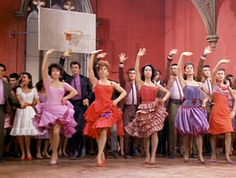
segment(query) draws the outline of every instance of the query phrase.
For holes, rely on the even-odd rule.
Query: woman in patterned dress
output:
[[[138,107],[138,110],[135,117],[133,121],[128,124],[125,128],[128,134],[135,137],[144,138],[145,140],[145,146],[146,158],[144,162],[146,164],[155,164],[156,158],[156,152],[158,144],[158,131],[163,129],[165,119],[167,115],[166,109],[164,106],[165,101],[167,100],[170,95],[169,91],[160,85],[152,82],[155,75],[155,68],[150,64],[145,65],[142,69],[141,75],[139,70],[140,62],[140,58],[145,55],[146,49],[144,48],[140,49],[137,55],[135,66],[136,76],[136,81],[139,89],[142,102]],[[164,91],[165,95],[161,100],[157,100],[157,94],[158,90]],[[152,150],[150,155],[150,136],[151,138]]]

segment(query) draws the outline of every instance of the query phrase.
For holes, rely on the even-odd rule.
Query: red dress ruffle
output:
[[[122,113],[120,109],[117,106],[113,105],[112,100],[113,88],[111,85],[107,85],[97,84],[94,89],[95,94],[96,98],[95,100],[87,110],[85,114],[86,124],[84,130],[84,135],[86,135],[94,138],[98,138],[100,135],[100,129],[103,128],[109,128],[113,126],[113,125],[117,123],[117,133],[120,137],[124,135],[123,123],[122,118]]]

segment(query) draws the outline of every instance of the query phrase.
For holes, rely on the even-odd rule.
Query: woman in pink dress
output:
[[[52,49],[46,52],[43,62],[42,66],[42,70],[43,82],[46,90],[47,98],[47,102],[37,105],[36,107],[38,114],[34,122],[37,127],[43,129],[49,129],[50,140],[52,148],[52,155],[50,163],[53,165],[58,163],[58,154],[57,152],[60,139],[60,132],[67,137],[71,137],[76,130],[73,128],[77,125],[73,118],[74,112],[73,106],[68,100],[72,98],[78,94],[76,90],[68,84],[64,82],[60,81],[63,69],[59,64],[53,63],[47,69],[48,58],[51,53],[56,50]],[[47,78],[49,74],[50,78]],[[65,93],[69,93],[66,96]]]
[[[167,115],[166,109],[164,106],[165,101],[169,98],[170,92],[166,89],[160,85],[152,82],[154,78],[156,72],[154,67],[150,64],[145,65],[142,69],[142,75],[139,71],[140,61],[141,57],[146,53],[146,49],[142,48],[144,49],[140,49],[137,55],[135,67],[136,75],[136,81],[139,89],[142,102],[138,107],[138,110],[135,117],[133,121],[128,124],[125,128],[128,134],[135,137],[144,138],[145,140],[145,146],[146,158],[144,163],[149,165],[155,164],[156,158],[156,152],[158,144],[158,131],[163,129],[165,119]],[[157,99],[157,94],[158,90],[164,91],[165,95],[161,100]],[[150,136],[151,138],[152,150],[150,155]]]
[[[99,79],[95,77],[93,69],[94,59],[97,57],[98,53],[101,53],[100,55],[107,54],[100,51],[102,50],[98,50],[93,52],[90,59],[89,68],[89,78],[93,86],[95,94],[95,100],[85,113],[85,117],[87,122],[84,130],[84,134],[97,139],[98,148],[97,161],[97,166],[102,167],[105,161],[104,150],[107,138],[108,127],[109,129],[115,124],[121,122],[122,118],[122,113],[120,109],[119,109],[117,105],[126,95],[126,91],[115,82],[108,80],[109,72],[108,74],[109,68],[109,63],[106,61],[100,60],[96,66],[98,71]],[[116,99],[112,100],[112,96],[114,89],[121,93]],[[123,131],[123,127],[118,127],[118,134]]]

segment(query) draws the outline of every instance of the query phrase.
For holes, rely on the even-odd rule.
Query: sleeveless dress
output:
[[[10,135],[17,136],[35,136],[40,134],[40,133],[35,127],[33,124],[32,119],[35,117],[36,113],[32,105],[34,101],[35,98],[39,98],[36,89],[34,88],[29,92],[27,93],[23,92],[21,88],[19,87],[18,86],[16,93],[20,96],[23,101],[24,102],[28,104],[29,105],[25,108],[17,108],[15,115],[13,124],[12,129]]]
[[[95,99],[95,101],[90,105],[85,113],[86,124],[84,130],[84,135],[86,135],[95,138],[99,138],[100,134],[99,129],[104,128],[108,128],[112,127],[116,122],[117,124],[117,134],[120,135],[124,135],[123,125],[122,118],[122,113],[120,109],[112,103],[112,95],[114,90],[112,85],[108,85],[98,84],[94,87]]]
[[[65,137],[70,137],[76,132],[75,128],[77,124],[74,120],[74,111],[73,106],[68,100],[66,104],[62,104],[62,99],[64,96],[66,91],[69,91],[72,87],[68,84],[64,82],[64,87],[60,87],[60,88],[50,86],[50,82],[48,79],[44,84],[45,86],[47,98],[46,102],[36,105],[37,115],[34,119],[34,124],[39,130],[43,132],[46,129],[51,129],[57,123],[61,124],[62,125],[61,132]]]
[[[175,125],[179,133],[185,135],[191,135],[196,136],[207,133],[209,128],[209,124],[207,118],[207,110],[202,108],[201,103],[201,87],[199,86],[188,86],[186,85],[183,89],[185,100],[181,107],[178,109],[176,117],[176,121]]]
[[[142,138],[146,138],[153,134],[154,132],[162,130],[164,126],[164,122],[167,115],[166,108],[158,101],[157,96],[158,89],[157,87],[145,86],[143,85],[140,90],[140,94],[142,102],[138,107],[138,111],[136,113],[134,120],[128,124],[125,128],[125,129],[129,135],[136,137]]]
[[[229,103],[229,97],[230,93],[229,88],[222,89],[219,85],[215,85],[213,89],[213,98],[215,103],[212,109],[212,111],[210,117],[210,128],[209,132],[214,135],[215,134],[221,134],[231,132],[233,132],[233,124],[231,118],[231,111]]]

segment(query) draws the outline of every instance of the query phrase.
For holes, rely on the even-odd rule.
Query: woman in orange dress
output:
[[[135,117],[132,122],[129,123],[125,128],[126,132],[130,135],[134,137],[144,138],[145,143],[146,160],[145,158],[144,164],[148,164],[152,165],[155,164],[156,158],[156,152],[158,144],[158,131],[163,129],[165,119],[167,115],[166,109],[164,106],[165,101],[167,100],[170,95],[169,91],[160,85],[152,82],[155,75],[155,68],[150,64],[145,65],[142,69],[142,73],[139,72],[140,60],[143,55],[145,55],[146,49],[140,49],[137,55],[135,66],[136,76],[136,81],[139,89],[142,102],[138,107],[138,110]],[[157,94],[158,90],[165,92],[165,96],[160,100],[157,99]],[[150,136],[151,138],[151,145],[152,149],[150,155]]]
[[[232,162],[229,155],[230,155],[231,140],[231,133],[233,132],[233,128],[232,119],[235,115],[236,105],[234,105],[232,112],[229,105],[229,96],[235,97],[232,92],[234,91],[229,87],[230,86],[224,84],[225,73],[225,69],[219,69],[219,65],[229,63],[229,60],[223,59],[218,62],[213,71],[213,76],[212,80],[213,88],[213,99],[215,103],[212,109],[212,111],[210,117],[210,125],[211,143],[212,153],[211,157],[212,161],[216,161],[216,150],[215,152],[217,135],[224,134],[225,136],[225,156],[226,160],[228,163],[232,163]]]
[[[107,53],[101,53],[102,50],[98,50],[93,52],[90,59],[89,68],[89,78],[93,86],[95,94],[95,100],[90,107],[86,110],[85,117],[87,122],[85,126],[84,133],[86,135],[97,139],[98,148],[97,161],[97,165],[100,167],[104,165],[105,159],[104,150],[107,138],[108,127],[110,128],[117,123],[121,123],[122,117],[122,113],[120,109],[119,109],[117,105],[126,95],[126,91],[115,82],[108,80],[109,72],[108,73],[109,67],[109,63],[106,61],[100,60],[96,66],[98,71],[99,79],[95,77],[93,69],[94,60],[98,54],[105,56]],[[120,94],[119,97],[112,101],[112,96],[114,89],[121,93]],[[123,127],[118,127],[118,133],[123,132]]]

